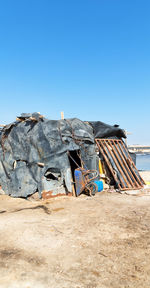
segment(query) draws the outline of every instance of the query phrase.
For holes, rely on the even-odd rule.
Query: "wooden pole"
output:
[[[61,115],[61,119],[64,120],[64,112],[62,110]]]

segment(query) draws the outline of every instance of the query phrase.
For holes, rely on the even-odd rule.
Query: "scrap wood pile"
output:
[[[78,196],[83,190],[83,184],[78,186],[77,179],[77,171],[82,172],[82,176],[89,173],[89,176],[91,170],[97,172],[95,178],[91,177],[82,177],[82,181],[85,180],[88,184],[95,179],[95,183],[101,180],[99,166],[101,160],[101,170],[103,165],[106,175],[104,175],[106,183],[109,175],[109,183],[113,183],[119,189],[139,187],[144,184],[137,171],[136,167],[132,167],[132,160],[126,155],[125,160],[120,156],[119,163],[116,156],[117,150],[115,144],[115,153],[112,148],[114,144],[107,143],[107,148],[101,145],[98,139],[121,139],[126,137],[124,131],[116,125],[111,126],[99,121],[95,122],[85,122],[75,118],[71,119],[57,120],[48,120],[38,113],[28,114],[24,113],[17,117],[16,121],[2,128],[0,132],[0,183],[5,194],[15,197],[27,197],[38,191],[40,198],[45,192],[52,196],[74,193],[77,197],[77,186],[79,190]],[[122,167],[121,161],[126,162],[126,171]],[[131,163],[127,162],[129,158]]]

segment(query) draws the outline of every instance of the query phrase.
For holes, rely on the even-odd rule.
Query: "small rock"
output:
[[[0,195],[5,195],[5,193],[1,187],[0,190]]]

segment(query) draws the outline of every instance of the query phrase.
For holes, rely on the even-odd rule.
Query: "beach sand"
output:
[[[0,288],[71,288],[117,288],[142,288],[146,288],[150,287],[150,211],[150,196],[134,196],[112,192],[114,193],[103,192],[97,194],[93,197],[89,197],[82,195],[78,198],[63,196],[58,198],[47,200],[35,200],[29,201],[22,199],[17,199],[4,195],[0,195],[0,280]]]
[[[147,181],[150,185],[150,171],[139,171],[141,176],[146,183]]]

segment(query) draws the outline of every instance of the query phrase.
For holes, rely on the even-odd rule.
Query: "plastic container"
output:
[[[96,181],[92,181],[97,185],[98,189],[98,193],[99,192],[103,191],[103,181],[101,180],[94,180]]]

